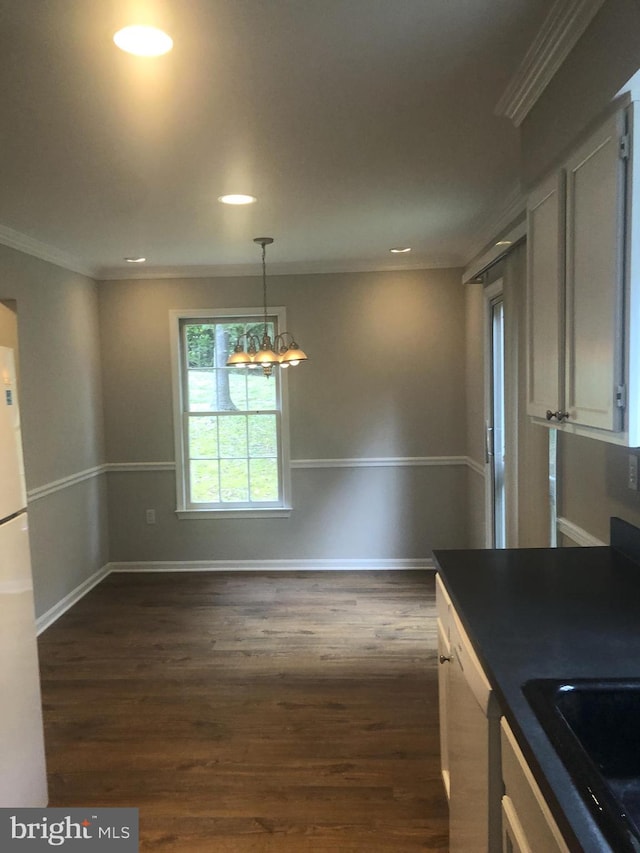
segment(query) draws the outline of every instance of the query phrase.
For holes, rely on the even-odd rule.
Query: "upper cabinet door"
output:
[[[564,385],[564,257],[565,183],[564,172],[560,172],[541,184],[530,196],[527,207],[528,256],[527,261],[527,412],[531,416],[544,418],[548,410],[555,412],[563,409]]]
[[[565,407],[569,416],[569,422],[610,431],[622,429],[622,410],[618,405],[616,396],[623,381],[623,302],[624,286],[623,271],[625,166],[620,147],[625,131],[623,112],[617,112],[566,163],[567,196],[566,285]]]

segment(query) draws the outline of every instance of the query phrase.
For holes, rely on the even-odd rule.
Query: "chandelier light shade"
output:
[[[270,237],[257,237],[253,241],[262,247],[262,269],[263,291],[264,323],[263,335],[261,341],[257,336],[247,333],[240,335],[236,342],[233,352],[229,356],[226,363],[226,367],[241,367],[245,366],[251,368],[261,367],[265,376],[271,376],[274,366],[285,368],[296,366],[308,358],[289,332],[285,331],[276,335],[273,342],[268,333],[268,321],[266,271],[266,247],[275,241]],[[246,350],[242,340],[246,339]]]

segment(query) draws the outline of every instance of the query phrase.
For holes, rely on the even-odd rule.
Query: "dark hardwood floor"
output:
[[[447,807],[439,771],[435,601],[433,575],[420,572],[319,572],[311,573],[233,573],[111,574],[39,638],[51,806],[132,806],[140,808],[140,850],[165,853],[351,851],[363,852],[447,851]]]

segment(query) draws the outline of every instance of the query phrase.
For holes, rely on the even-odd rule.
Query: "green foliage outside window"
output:
[[[189,415],[187,442],[189,464],[190,502],[197,504],[244,504],[277,503],[280,497],[278,391],[276,378],[264,376],[260,369],[226,368],[225,363],[239,336],[247,332],[261,338],[264,328],[263,323],[227,322],[186,322],[184,329],[187,358],[187,408]],[[268,333],[274,337],[273,323],[269,323]]]

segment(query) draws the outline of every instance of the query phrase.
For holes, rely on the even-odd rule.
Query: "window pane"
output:
[[[229,391],[229,398],[230,404],[228,407],[229,410],[237,409],[243,411],[247,409],[247,373],[249,372],[247,368],[223,368],[218,372],[226,374]]]
[[[278,468],[276,459],[252,459],[250,462],[250,489],[252,501],[277,501],[279,498],[278,487]]]
[[[248,417],[249,441],[249,456],[253,458],[258,457],[277,457],[277,440],[276,415],[252,415]]]
[[[258,321],[244,324],[244,331],[249,335],[251,335],[258,339],[258,347],[264,335],[264,322],[261,320]],[[274,324],[272,321],[268,321],[267,326],[267,334],[271,337],[272,343],[275,335]]]
[[[218,455],[217,417],[194,417],[189,419],[189,451],[192,458],[216,459]]]
[[[222,502],[246,502],[249,500],[248,477],[248,466],[246,460],[222,459],[220,463],[221,497]]]
[[[193,368],[214,367],[215,334],[214,325],[205,323],[201,324],[196,324],[188,323],[185,330],[188,353],[188,367]]]
[[[190,481],[191,502],[196,503],[208,503],[219,502],[220,498],[218,471],[218,461],[192,461],[190,467],[191,476]]]
[[[248,408],[251,410],[273,410],[277,408],[277,378],[273,375],[269,377],[265,377],[261,369],[247,370],[248,396]]]
[[[235,416],[221,417],[219,425],[219,456],[222,458],[244,458],[248,455],[247,450],[246,416],[242,415]]]
[[[193,369],[188,371],[188,383],[189,411],[207,411],[216,410],[215,374],[212,370]]]
[[[215,386],[211,409],[218,411],[233,411],[246,408],[246,379],[243,374],[245,369],[237,373],[233,370],[222,367],[216,370],[214,380]]]

